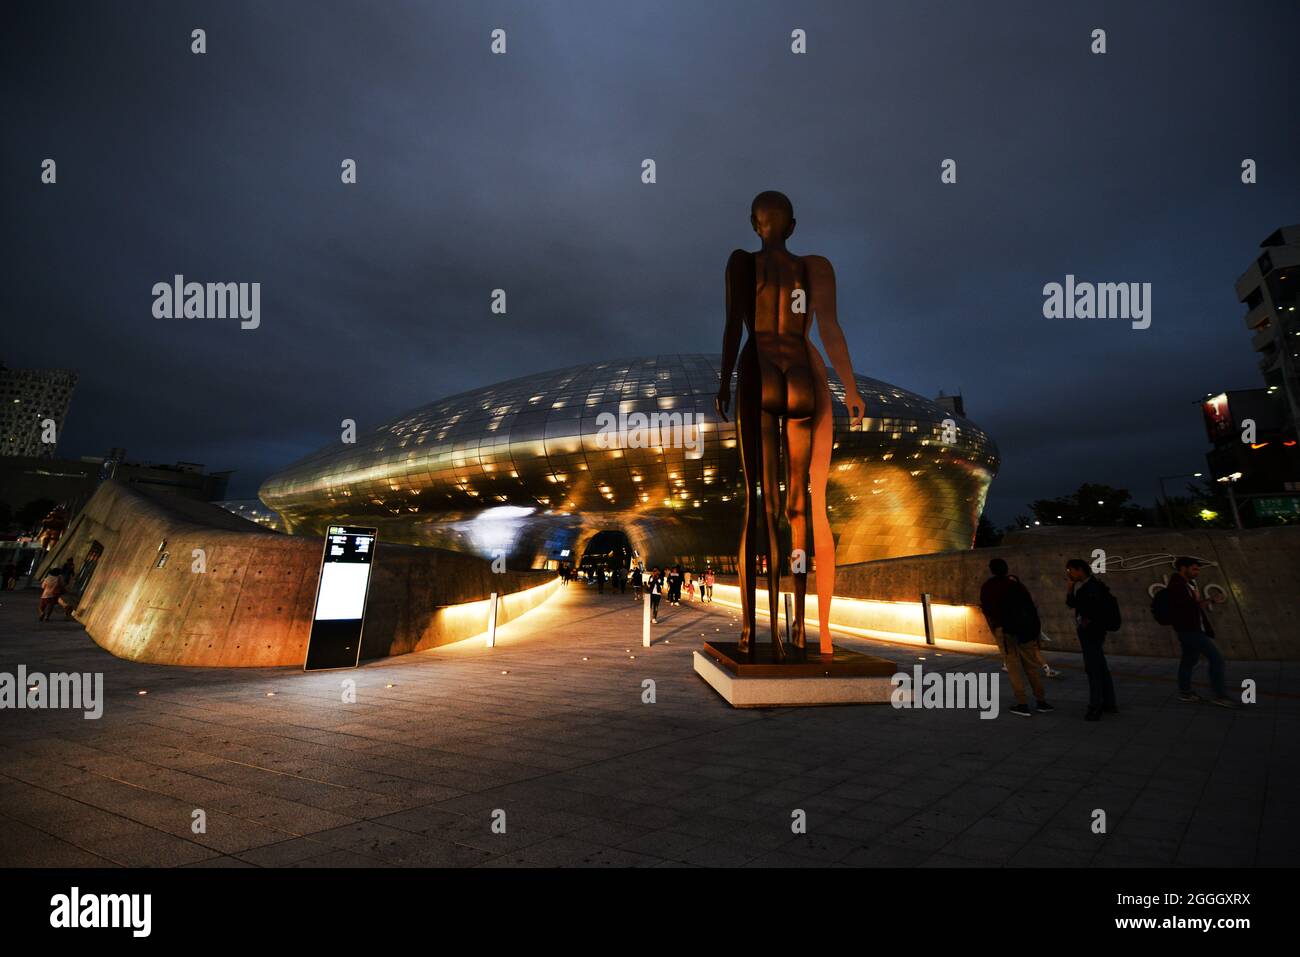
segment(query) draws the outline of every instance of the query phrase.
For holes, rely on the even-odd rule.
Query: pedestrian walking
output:
[[[655,567],[647,584],[647,590],[650,595],[652,623],[657,623],[658,612],[663,590],[664,580],[659,568]]]
[[[39,620],[43,622],[48,621],[60,597],[64,591],[63,579],[57,570],[51,569],[44,577],[41,582],[41,593],[38,610]]]

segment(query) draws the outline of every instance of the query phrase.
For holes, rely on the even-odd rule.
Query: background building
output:
[[[1291,439],[1296,437],[1296,424],[1300,419],[1300,314],[1297,310],[1297,288],[1300,284],[1300,224],[1278,228],[1260,243],[1262,252],[1236,282],[1237,299],[1247,307],[1244,323],[1253,333],[1252,346],[1260,355],[1260,367],[1267,391],[1281,394],[1285,404],[1284,428],[1288,428]]]
[[[1266,524],[1300,520],[1300,448],[1297,444],[1297,422],[1300,418],[1300,313],[1297,309],[1297,287],[1300,283],[1300,224],[1278,228],[1261,242],[1261,253],[1235,284],[1236,296],[1246,306],[1245,324],[1253,333],[1252,346],[1260,356],[1259,366],[1264,382],[1264,388],[1227,391],[1202,399],[1202,409],[1211,449],[1207,456],[1210,478],[1229,487],[1234,508],[1246,524]]]
[[[105,456],[85,456],[75,459],[28,456],[0,456],[0,506],[7,508],[17,531],[32,531],[23,513],[34,503],[44,503],[45,511],[52,505],[63,506],[71,519],[89,499],[104,479],[111,478],[147,490],[202,501],[211,501],[225,497],[231,471],[208,473],[202,464],[180,462],[170,465],[126,462],[124,449],[113,449]]]
[[[281,532],[285,530],[279,515],[267,507],[259,500],[230,500],[213,502],[219,507],[249,521],[271,530]]]
[[[386,540],[451,548],[491,557],[503,554],[512,567],[545,567],[561,560],[580,561],[589,542],[600,532],[621,532],[633,552],[645,561],[734,569],[744,495],[734,421],[720,422],[713,408],[721,359],[715,355],[672,355],[597,363],[528,376],[443,399],[404,415],[347,445],[333,443],[268,479],[258,492],[262,501],[281,515],[290,532],[317,533],[329,522],[375,525]],[[878,380],[856,377],[868,411],[862,430],[850,431],[842,385],[831,375],[836,437],[828,491],[828,509],[841,564],[969,547],[998,461],[996,446],[982,430],[947,407]],[[601,437],[602,417],[675,414],[700,424],[694,449],[668,441],[646,447],[610,447]],[[605,535],[600,548],[613,547]]]
[[[0,364],[0,455],[52,458],[61,437],[77,375],[70,370],[10,369]],[[43,441],[46,432],[41,423],[47,419],[54,421],[54,442]]]

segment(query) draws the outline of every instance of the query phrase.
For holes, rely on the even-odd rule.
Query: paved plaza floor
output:
[[[1257,681],[1260,702],[1231,711],[1176,700],[1173,659],[1111,658],[1122,713],[1094,724],[1082,720],[1087,684],[1075,654],[1048,654],[1066,677],[1047,683],[1055,714],[1016,717],[1005,680],[999,718],[982,721],[974,710],[907,710],[876,706],[732,710],[692,670],[692,652],[709,636],[737,633],[734,610],[696,605],[664,609],[651,649],[640,648],[641,609],[632,599],[573,584],[531,614],[502,628],[494,650],[479,641],[367,664],[355,671],[307,674],[293,669],[217,670],[142,665],[114,658],[97,647],[74,620],[38,624],[33,594],[0,593],[0,672],[103,672],[106,702],[100,720],[61,710],[0,710],[0,866],[1018,866],[1294,865],[1300,849],[1300,663],[1229,662],[1229,682]],[[928,668],[999,672],[996,659],[846,638],[844,645]],[[644,679],[654,679],[654,704],[644,701]],[[1105,832],[1093,832],[1098,809],[1105,813]],[[355,681],[355,701],[344,701],[346,681]]]

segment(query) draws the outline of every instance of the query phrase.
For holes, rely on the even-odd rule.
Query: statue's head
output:
[[[756,232],[765,242],[775,239],[786,240],[793,233],[796,222],[791,201],[781,192],[768,190],[757,195],[751,204],[751,224]]]

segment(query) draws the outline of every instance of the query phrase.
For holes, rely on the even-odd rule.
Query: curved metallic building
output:
[[[374,524],[386,540],[451,548],[491,557],[504,554],[511,568],[537,567],[580,558],[585,544],[600,530],[622,530],[645,561],[734,569],[743,490],[734,422],[720,422],[713,409],[721,361],[717,355],[671,355],[588,364],[521,378],[450,397],[416,409],[348,445],[330,445],[269,478],[259,491],[261,501],[281,515],[289,532],[319,533],[327,523]],[[996,445],[979,427],[928,399],[868,377],[856,377],[868,411],[861,430],[850,431],[842,384],[830,373],[836,432],[827,502],[840,564],[970,547],[985,496],[998,464]]]

